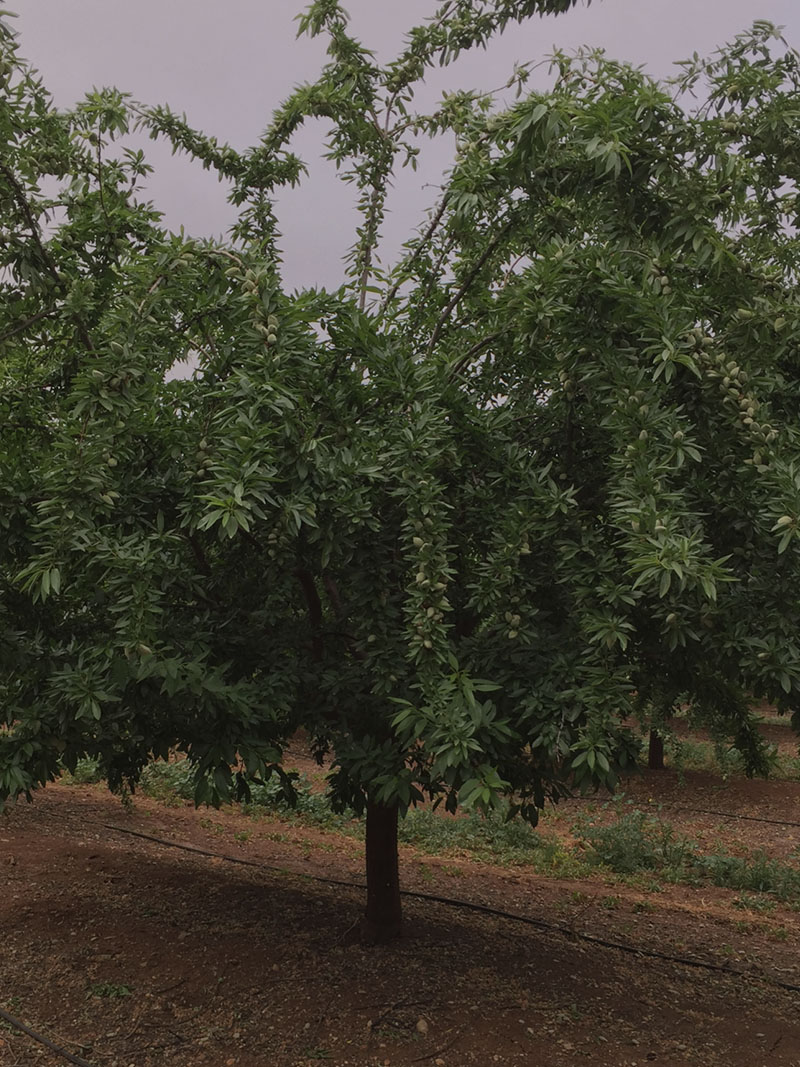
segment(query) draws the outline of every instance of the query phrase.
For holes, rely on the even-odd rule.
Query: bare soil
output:
[[[504,1065],[658,1067],[800,1067],[800,914],[778,903],[772,910],[741,910],[733,890],[668,886],[657,892],[598,875],[579,881],[558,880],[461,856],[441,858],[402,849],[403,888],[480,904],[541,922],[547,928],[408,896],[405,938],[391,945],[365,949],[352,938],[363,901],[363,842],[267,816],[251,821],[237,811],[195,811],[190,805],[169,808],[137,795],[131,811],[100,787],[55,785],[0,818],[0,1008],[93,1067],[307,1067],[323,1062],[361,1067]],[[721,780],[712,774],[648,772],[626,784],[626,794],[637,806],[657,808],[676,828],[712,848],[722,843],[734,853],[758,849],[786,861],[800,845],[800,782]],[[0,1023],[0,1065],[51,1067],[69,1062],[26,1035]],[[546,824],[562,834],[587,803],[575,800]]]

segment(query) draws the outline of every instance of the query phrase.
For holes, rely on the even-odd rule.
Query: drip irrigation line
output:
[[[77,1067],[93,1067],[87,1061],[70,1053],[66,1050],[53,1042],[48,1038],[38,1033],[17,1018],[0,1009],[0,1018],[13,1028],[20,1031]]]
[[[758,822],[767,824],[800,828],[800,822],[767,818],[735,813],[724,812],[711,809],[704,809],[689,807],[677,804],[671,805],[677,810],[717,816],[732,819]]]
[[[665,806],[677,811],[697,813],[716,816],[734,820],[741,820],[758,822],[767,824],[800,828],[800,822],[787,820],[748,815],[711,809],[704,809],[688,806],[669,800],[662,800],[654,808]],[[589,796],[573,796],[564,799],[578,801],[597,802],[597,798]],[[606,804],[613,803],[609,800],[602,803]]]
[[[570,927],[499,909],[484,904],[418,891],[400,889],[401,896],[442,904],[451,907],[525,924],[547,932],[559,934],[568,938],[642,957],[680,964],[686,966],[759,982],[793,992],[800,992],[800,984],[789,983],[768,975],[757,974],[702,960],[660,952],[572,930]],[[106,829],[141,838],[155,843],[224,861],[284,874],[290,873],[298,877],[325,884],[365,890],[366,884],[295,871],[261,862],[210,851],[199,847],[171,841],[138,831],[110,824],[103,824]]]

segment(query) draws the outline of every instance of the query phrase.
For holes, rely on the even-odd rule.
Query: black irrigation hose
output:
[[[673,803],[671,806],[677,810],[717,816],[729,819],[751,821],[774,825],[794,827],[800,828],[800,822],[773,819],[726,812],[709,809],[704,809],[689,807]],[[669,801],[664,802],[669,805]]]
[[[55,1053],[78,1067],[93,1067],[87,1061],[70,1053],[44,1036],[38,1033],[13,1016],[0,1009],[0,1018],[13,1028],[20,1031]]]
[[[402,896],[429,901],[460,909],[518,922],[574,939],[642,957],[651,958],[756,981],[793,992],[800,992],[800,985],[789,983],[767,975],[756,974],[714,963],[655,951],[574,931],[568,927],[491,907],[483,904],[418,891],[400,890]],[[103,824],[106,829],[134,836],[166,846],[230,862],[280,873],[291,873],[298,877],[326,884],[361,889],[367,888],[364,884],[297,872],[288,872],[285,868],[215,852],[190,845],[174,842],[141,832],[110,824]]]
[[[701,814],[712,815],[729,819],[751,821],[767,824],[800,828],[800,822],[775,819],[709,809],[704,809],[687,806],[671,800],[664,800],[655,805],[656,809],[665,806],[674,810]],[[573,796],[564,799],[577,801],[598,802],[595,796]],[[611,799],[601,802],[607,804],[612,803]]]

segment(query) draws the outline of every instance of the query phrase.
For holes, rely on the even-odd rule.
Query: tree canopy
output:
[[[798,355],[798,56],[763,22],[707,61],[694,56],[668,86],[595,52],[555,56],[552,90],[528,92],[526,67],[514,72],[515,104],[476,93],[449,94],[432,114],[415,111],[414,90],[430,63],[446,63],[514,21],[571,6],[566,0],[458,0],[409,33],[403,54],[383,68],[354,36],[335,0],[317,0],[300,19],[301,32],[328,35],[329,62],[316,82],[293,91],[255,146],[241,153],[197,132],[167,108],[142,106],[114,90],[94,91],[70,112],[57,111],[37,75],[20,59],[9,19],[0,17],[0,217],[0,497],[0,800],[32,791],[87,754],[99,760],[112,786],[133,785],[146,762],[179,750],[196,764],[198,803],[246,796],[250,784],[277,773],[291,796],[282,758],[285,742],[302,726],[319,756],[332,756],[332,802],[365,810],[385,842],[397,813],[422,800],[486,808],[503,805],[533,821],[548,798],[616,781],[640,747],[630,723],[686,706],[744,753],[752,773],[768,765],[751,708],[753,698],[772,700],[800,726]],[[339,291],[285,291],[275,191],[303,179],[304,163],[291,152],[291,136],[308,117],[327,119],[329,153],[354,191],[361,218]],[[230,181],[240,218],[226,241],[170,234],[145,198],[148,163],[125,139],[134,128],[162,138]],[[443,130],[456,134],[457,154],[438,200],[391,270],[376,259],[393,173]],[[373,934],[396,932],[399,903],[371,907]],[[186,357],[197,367],[187,380],[170,373]],[[397,886],[391,864],[370,878]]]

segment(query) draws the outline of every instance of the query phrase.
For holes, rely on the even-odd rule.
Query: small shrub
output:
[[[64,769],[61,775],[61,781],[66,784],[95,784],[103,780],[103,775],[100,770],[98,760],[88,757],[78,761],[73,771]]]
[[[256,815],[262,812],[272,812],[290,820],[296,819],[321,828],[330,829],[358,836],[363,834],[363,822],[350,812],[340,813],[333,812],[325,792],[312,792],[309,779],[303,774],[294,781],[295,799],[293,804],[287,797],[280,779],[275,776],[264,783],[252,785],[250,800],[241,804],[240,808],[245,814]]]
[[[143,770],[139,782],[139,787],[144,794],[163,803],[175,803],[178,799],[191,800],[194,796],[194,767],[187,758],[169,762],[160,760],[148,764]]]

